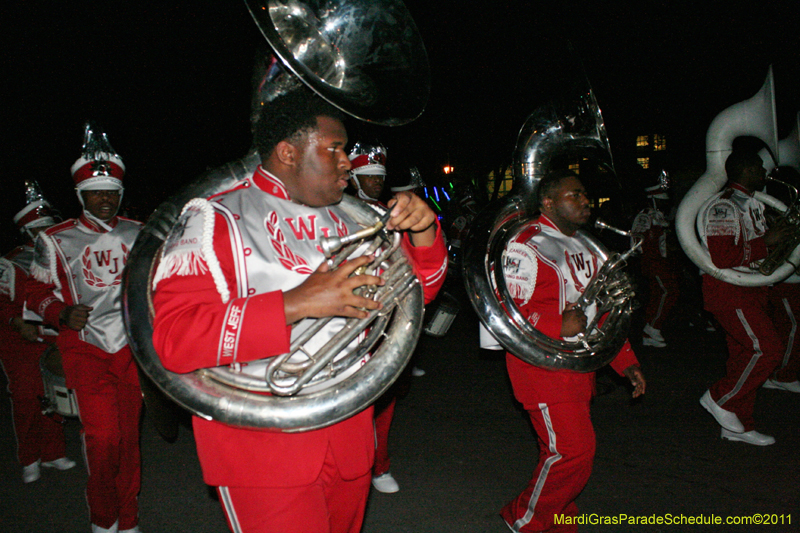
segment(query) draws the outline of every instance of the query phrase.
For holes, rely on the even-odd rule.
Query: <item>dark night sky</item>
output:
[[[785,136],[800,105],[800,10],[796,1],[762,1],[746,7],[740,2],[703,2],[700,11],[682,3],[648,0],[633,4],[568,0],[560,2],[498,1],[477,4],[447,0],[407,1],[427,48],[432,70],[432,96],[424,115],[412,124],[380,134],[392,156],[419,166],[424,177],[448,159],[457,168],[487,168],[493,161],[510,159],[519,128],[529,113],[558,94],[564,69],[564,38],[572,43],[601,104],[613,151],[636,132],[667,132],[674,148],[702,166],[705,130],[719,111],[754,94],[761,86],[771,63],[774,67],[780,136]],[[4,9],[4,121],[7,139],[2,157],[6,177],[2,199],[9,220],[22,205],[22,179],[37,177],[49,198],[69,217],[77,210],[68,169],[79,154],[84,120],[98,120],[128,167],[126,182],[129,198],[150,208],[203,171],[244,155],[249,145],[248,107],[252,57],[261,37],[246,8],[240,0],[155,2],[103,1],[31,2]]]

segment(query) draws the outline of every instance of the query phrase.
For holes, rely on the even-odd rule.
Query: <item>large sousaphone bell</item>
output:
[[[123,310],[130,344],[142,371],[170,398],[195,415],[236,426],[290,432],[313,430],[346,419],[369,405],[383,393],[400,374],[410,358],[421,331],[423,293],[401,251],[382,245],[387,251],[383,269],[403,279],[403,288],[388,296],[383,309],[393,309],[360,325],[348,322],[341,334],[363,338],[368,345],[358,344],[361,356],[350,354],[346,360],[335,358],[339,350],[336,346],[321,372],[338,373],[330,384],[313,376],[310,389],[301,392],[303,377],[276,392],[259,380],[222,366],[179,375],[165,370],[152,344],[152,280],[159,258],[159,250],[175,225],[182,210],[193,199],[207,197],[230,188],[236,182],[252,174],[261,159],[252,152],[244,158],[204,174],[160,206],[146,223],[129,257],[123,281]],[[342,0],[336,1],[246,0],[247,6],[276,57],[256,79],[252,118],[257,119],[259,106],[288,91],[305,86],[341,110],[361,120],[391,126],[407,124],[423,112],[431,89],[426,52],[413,20],[402,2],[395,0]],[[346,195],[339,206],[361,225],[380,227],[381,214],[355,198]],[[276,370],[270,366],[269,373],[286,377],[298,369]],[[340,340],[339,345],[351,346],[358,341]],[[324,243],[324,247],[336,248],[340,243]],[[372,352],[371,358],[362,356],[367,349]]]
[[[542,107],[529,116],[519,133],[514,156],[514,185],[510,194],[483,209],[472,222],[464,251],[463,275],[468,295],[483,326],[501,346],[534,366],[587,372],[597,370],[613,359],[626,341],[631,319],[633,290],[621,270],[627,257],[609,253],[600,242],[586,231],[581,230],[575,235],[606,264],[584,295],[598,301],[598,316],[606,315],[602,328],[589,328],[583,338],[573,341],[550,338],[533,327],[515,304],[506,284],[503,272],[505,248],[537,213],[537,193],[540,180],[566,158],[590,159],[607,168],[609,176],[614,176],[610,149],[601,113],[593,92],[588,90],[572,100],[558,100]]]

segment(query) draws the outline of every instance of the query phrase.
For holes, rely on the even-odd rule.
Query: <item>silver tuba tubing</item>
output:
[[[556,157],[567,154],[593,156],[611,166],[611,157],[602,117],[593,93],[580,95],[577,105],[565,110],[552,105],[540,108],[531,115],[521,129],[514,157],[514,187],[510,195],[486,207],[473,220],[464,249],[463,276],[469,298],[482,324],[503,347],[534,366],[588,372],[599,369],[613,359],[625,343],[630,326],[633,291],[625,290],[626,296],[606,314],[602,327],[574,341],[551,338],[534,328],[522,314],[508,291],[503,273],[504,252],[507,245],[535,214],[539,180],[550,170]],[[601,243],[587,232],[580,230],[575,236],[604,261],[609,260],[609,253]],[[627,282],[618,277],[618,269],[606,279],[611,293],[617,290],[609,285],[619,281],[621,287]]]

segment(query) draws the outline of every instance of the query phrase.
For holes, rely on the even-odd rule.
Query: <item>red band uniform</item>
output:
[[[647,327],[645,333],[646,340],[650,328],[660,333],[664,322],[677,301],[679,294],[680,282],[679,278],[680,266],[676,260],[675,252],[669,249],[668,242],[670,225],[664,214],[655,207],[648,207],[638,213],[634,220],[631,231],[633,235],[643,238],[641,249],[642,253],[640,264],[643,276],[648,280],[649,296],[644,312],[644,320]]]
[[[255,174],[231,190],[207,201],[195,200],[181,218],[182,234],[167,242],[155,283],[154,345],[166,369],[176,372],[187,372],[206,367],[249,362],[288,352],[292,328],[285,325],[283,292],[299,285],[325,260],[317,241],[325,235],[343,235],[359,228],[337,205],[315,208],[292,202],[282,182],[259,166]],[[198,454],[206,483],[217,486],[232,531],[297,532],[358,532],[362,524],[375,448],[373,411],[370,407],[350,418],[322,429],[292,434],[244,429],[197,417],[193,421]],[[446,274],[446,255],[439,228],[434,246],[415,248],[405,241],[405,247],[423,284],[427,301],[434,297]],[[316,338],[321,343],[341,327],[337,317]],[[308,495],[318,491],[316,504]],[[232,343],[221,342],[227,334]]]
[[[357,197],[370,204],[377,205],[385,209],[387,207],[379,201],[385,181],[387,152],[386,148],[380,145],[373,146],[361,143],[356,143],[348,156],[352,166],[350,172],[350,181],[355,186]],[[390,473],[390,458],[388,448],[389,433],[396,404],[398,383],[396,383],[374,404],[375,416],[374,420],[376,437],[375,461],[372,472],[373,476],[373,483],[377,490],[384,492],[387,485],[392,493],[398,490],[396,483]],[[391,479],[388,484],[381,484],[380,480],[374,480],[387,474]]]
[[[39,327],[41,342],[33,342],[25,339],[10,324],[13,319],[23,318],[23,306],[26,295],[26,284],[33,256],[33,243],[29,242],[14,249],[0,260],[0,359],[8,380],[8,389],[12,400],[14,429],[17,441],[17,455],[21,465],[26,466],[39,462],[50,462],[65,457],[65,437],[60,415],[43,415],[41,400],[45,395],[39,362],[47,344],[55,341],[54,331]]]
[[[141,228],[140,223],[116,215],[122,193],[123,164],[103,135],[87,124],[83,154],[71,168],[79,199],[84,208],[79,218],[67,220],[39,234],[35,244],[35,254],[28,289],[27,307],[44,318],[45,323],[60,326],[57,344],[61,354],[67,386],[75,390],[88,473],[86,493],[93,532],[138,532],[138,495],[140,488],[139,424],[142,404],[137,368],[127,341],[121,307],[122,274],[128,255]],[[61,323],[62,312],[80,303],[91,308],[85,327],[77,331]],[[99,196],[100,215],[92,213],[84,195]]]
[[[755,430],[753,412],[756,392],[778,365],[785,350],[785,344],[777,332],[768,309],[768,287],[743,287],[726,282],[704,273],[702,283],[705,308],[713,314],[725,331],[729,355],[726,365],[726,375],[709,388],[711,400],[721,408],[736,414],[746,433]],[[710,255],[714,265],[719,268],[750,267],[769,254],[763,236],[767,230],[763,206],[746,187],[736,182],[728,182],[725,188],[707,201],[699,212],[701,238]]]
[[[516,398],[528,412],[537,435],[539,446],[539,459],[531,480],[525,490],[502,509],[501,514],[512,531],[531,532],[546,531],[576,531],[578,526],[553,524],[555,515],[577,516],[577,507],[574,501],[586,485],[591,473],[595,451],[595,436],[590,417],[590,403],[594,390],[594,374],[540,368],[527,363],[509,352],[506,356],[507,368]],[[568,302],[576,302],[601,265],[600,259],[578,240],[561,232],[544,214],[529,224],[506,248],[506,282],[519,308],[537,330],[553,338],[561,338],[562,313]],[[627,368],[639,364],[627,341],[610,366],[620,374]],[[592,311],[586,315],[591,321]]]

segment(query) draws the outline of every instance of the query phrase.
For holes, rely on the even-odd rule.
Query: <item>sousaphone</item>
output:
[[[718,114],[709,126],[706,136],[706,170],[685,195],[678,208],[676,216],[676,233],[686,255],[705,273],[731,284],[750,287],[770,285],[786,279],[794,273],[794,266],[800,259],[800,246],[791,253],[786,261],[769,275],[765,275],[754,269],[736,268],[719,268],[714,265],[708,251],[701,244],[698,237],[699,227],[698,214],[706,201],[722,189],[726,182],[725,161],[732,152],[734,140],[739,137],[748,136],[760,139],[766,146],[765,156],[769,156],[767,168],[775,167],[773,159],[779,153],[773,72],[771,66],[761,89],[750,98],[732,105]],[[754,197],[783,213],[787,207],[783,202],[762,192],[756,192]],[[784,150],[789,160],[788,146]]]
[[[184,208],[193,199],[207,197],[230,188],[236,182],[252,174],[261,159],[253,152],[245,157],[204,174],[160,206],[146,223],[129,257],[123,281],[123,308],[129,341],[141,369],[169,398],[196,415],[235,426],[289,432],[305,431],[327,426],[349,417],[371,404],[393,383],[407,363],[420,335],[423,299],[422,290],[400,250],[390,244],[380,245],[386,256],[381,265],[386,274],[400,280],[383,305],[385,312],[363,324],[346,324],[338,345],[352,346],[351,335],[363,339],[354,352],[340,359],[338,346],[306,365],[324,373],[339,373],[330,386],[318,375],[295,378],[298,365],[292,360],[277,370],[270,363],[268,373],[276,377],[275,383],[242,375],[235,368],[217,367],[179,375],[165,370],[152,344],[152,277],[159,259],[159,251]],[[381,125],[396,126],[411,122],[424,111],[430,91],[430,76],[426,52],[416,27],[404,4],[396,0],[336,0],[332,1],[250,0],[244,1],[275,56],[257,74],[251,119],[257,119],[259,106],[288,91],[304,86],[354,118]],[[339,206],[372,233],[380,233],[382,214],[347,194]],[[348,242],[321,243],[333,254]],[[362,367],[358,355],[368,351],[373,355]]]
[[[481,333],[482,346],[491,349],[504,348],[530,364],[544,368],[589,372],[599,369],[614,358],[626,341],[634,305],[632,283],[621,270],[633,249],[625,254],[611,254],[596,237],[580,229],[575,235],[605,264],[587,288],[579,305],[597,305],[596,318],[605,317],[602,325],[588,324],[587,333],[576,340],[552,338],[537,330],[527,319],[516,305],[505,280],[504,271],[506,248],[537,214],[539,182],[548,172],[560,168],[566,158],[572,160],[589,159],[606,168],[608,179],[615,179],[610,149],[602,116],[593,92],[588,87],[573,99],[556,100],[535,110],[528,118],[520,130],[514,155],[514,185],[509,195],[483,209],[473,220],[465,246],[463,268],[463,276],[468,295],[484,329]],[[487,331],[495,342],[487,338]]]

